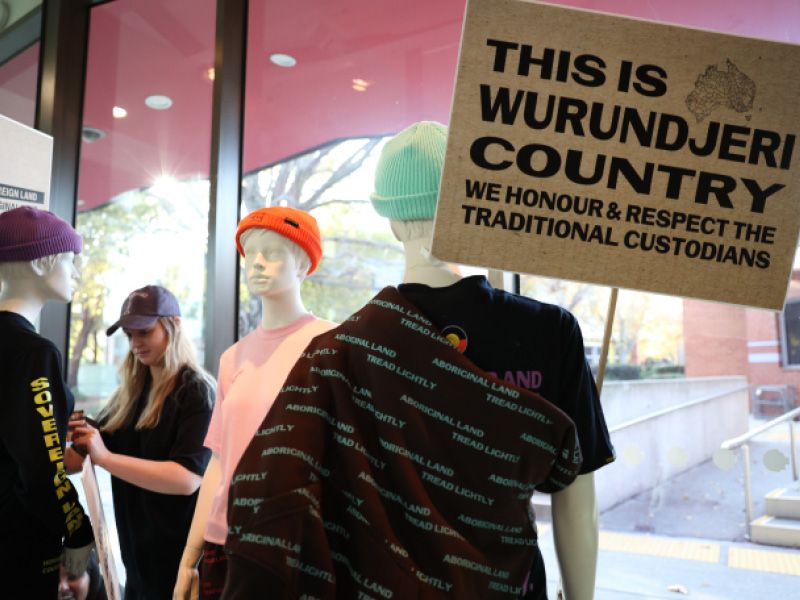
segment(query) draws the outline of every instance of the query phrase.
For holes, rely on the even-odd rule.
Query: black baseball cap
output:
[[[147,329],[152,326],[159,317],[180,316],[180,309],[176,298],[170,291],[163,287],[156,285],[149,285],[131,292],[122,305],[120,318],[106,330],[107,337],[111,335],[120,327],[131,329]]]

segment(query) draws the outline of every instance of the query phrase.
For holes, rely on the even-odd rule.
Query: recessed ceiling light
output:
[[[357,91],[361,92],[365,91],[371,84],[365,80],[358,78],[354,78],[356,79],[352,79],[352,88]]]
[[[173,103],[172,99],[166,96],[162,95],[150,95],[145,100],[145,104],[150,108],[156,110],[165,110],[170,108]]]
[[[118,119],[125,118],[128,114],[127,110],[122,107],[116,106],[115,105],[112,109],[112,113],[113,117]]]
[[[208,80],[213,81],[214,81],[215,77],[215,68],[212,67],[207,69],[205,75]]]
[[[287,54],[279,53],[274,53],[269,56],[271,62],[277,66],[286,67],[293,67],[297,64],[297,60],[292,56]]]

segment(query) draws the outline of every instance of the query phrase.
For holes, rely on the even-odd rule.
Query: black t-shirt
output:
[[[154,599],[171,598],[180,559],[191,524],[198,492],[188,496],[156,493],[112,477],[112,486],[115,514],[122,558],[126,568],[126,597]],[[165,400],[158,424],[154,428],[135,430],[135,424],[145,405],[150,383],[140,397],[134,419],[126,426],[112,433],[103,433],[103,440],[110,451],[149,460],[176,462],[192,472],[202,476],[210,457],[210,451],[202,445],[210,420],[213,401],[213,391],[197,372],[184,367],[178,375],[175,389]]]
[[[582,335],[576,318],[563,308],[493,288],[484,276],[470,276],[450,286],[438,288],[412,283],[398,286],[400,293],[419,308],[465,356],[476,365],[503,380],[537,392],[567,414],[575,423],[583,458],[581,473],[589,473],[615,460],[615,455],[592,374],[585,357]],[[528,581],[529,598],[545,598],[546,584],[543,561],[538,553]]]
[[[12,312],[0,311],[0,516],[0,539],[5,547],[10,539],[15,544],[27,543],[60,552],[62,537],[69,547],[80,547],[94,540],[91,525],[78,500],[77,491],[66,476],[63,459],[67,422],[74,405],[74,399],[62,376],[62,358],[53,343],[36,333],[32,324],[20,315]]]

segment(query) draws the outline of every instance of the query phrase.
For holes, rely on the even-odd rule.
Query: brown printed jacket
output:
[[[394,288],[388,287],[339,327],[315,338],[296,364],[240,462],[232,480],[228,512],[230,529],[226,545],[230,562],[224,598],[508,598],[520,596],[538,538],[528,510],[532,490],[557,491],[569,485],[579,472],[581,457],[572,420],[536,393],[504,383],[476,367],[449,344],[428,320]]]

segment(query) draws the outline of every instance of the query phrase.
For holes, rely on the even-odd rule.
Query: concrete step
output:
[[[765,513],[783,518],[800,519],[800,483],[796,482],[792,485],[774,490],[765,496]]]
[[[771,515],[765,515],[751,522],[751,540],[756,543],[780,546],[793,547],[800,548],[800,520],[782,518]]]

